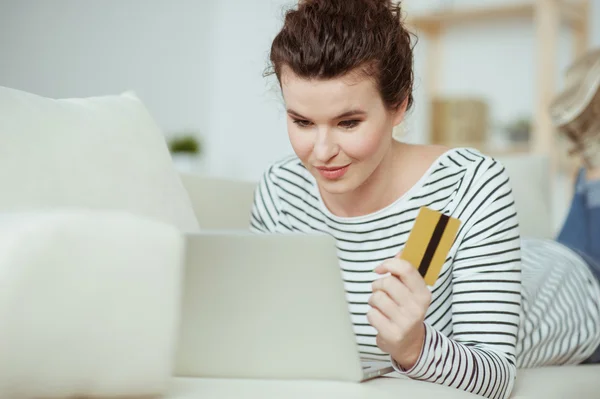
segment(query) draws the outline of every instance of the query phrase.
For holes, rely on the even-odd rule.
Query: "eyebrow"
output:
[[[366,112],[358,109],[354,109],[345,112],[333,118],[335,120],[349,117],[358,116],[362,116],[366,115]],[[303,119],[307,120],[310,119],[303,116],[297,112],[291,109],[287,109],[287,113],[292,116],[296,117],[299,119]]]

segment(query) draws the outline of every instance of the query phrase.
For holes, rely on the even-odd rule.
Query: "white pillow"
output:
[[[549,166],[549,159],[542,155],[513,155],[511,156],[496,157],[505,167],[509,176],[519,220],[521,236],[541,238],[553,238],[552,219],[552,211]]]
[[[172,224],[185,232],[199,229],[190,199],[173,164],[163,134],[140,100],[132,92],[121,95],[76,99],[50,99],[16,90],[0,87],[0,211],[78,207],[79,208],[124,210]]]
[[[172,372],[180,311],[181,285],[185,248],[183,235],[175,226],[133,216],[127,212],[103,211],[56,211],[45,213],[20,213],[0,214],[0,399],[25,399],[157,397],[166,393]]]

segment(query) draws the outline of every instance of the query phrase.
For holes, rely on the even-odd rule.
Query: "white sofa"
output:
[[[371,381],[356,387],[351,384],[320,382],[211,380],[177,379],[173,380],[173,399],[193,399],[202,394],[212,398],[242,397],[247,398],[297,398],[316,397],[339,398],[396,398],[400,395],[412,398],[468,398],[476,396],[443,387],[397,378],[393,375],[385,378]],[[553,237],[551,191],[552,187],[548,178],[548,161],[544,156],[526,155],[497,158],[506,167],[511,179],[522,235],[534,237],[548,238]],[[192,199],[192,203],[200,225],[210,229],[247,229],[255,184],[251,182],[219,179],[184,173],[181,178]],[[600,366],[579,366],[557,367],[519,370],[512,398],[600,398]]]
[[[90,397],[163,397],[167,399],[218,398],[295,398],[316,397],[339,398],[466,398],[475,396],[444,387],[391,376],[360,384],[320,381],[290,381],[181,378],[170,375],[178,319],[177,304],[182,257],[182,231],[194,231],[200,226],[206,229],[247,229],[254,184],[189,175],[177,176],[159,131],[139,100],[130,94],[103,98],[56,101],[0,88],[0,291],[0,399]],[[524,235],[551,236],[549,192],[544,158],[517,158],[503,160],[511,175]],[[520,371],[513,398],[600,398],[599,366],[576,366]]]
[[[197,231],[198,225],[189,197],[174,167],[162,133],[139,99],[133,94],[82,99],[52,100],[15,90],[0,87],[0,398],[15,399],[85,397],[149,397],[164,394],[170,380],[179,319],[180,284],[185,248],[182,231]]]

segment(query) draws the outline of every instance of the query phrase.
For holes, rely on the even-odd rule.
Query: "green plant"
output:
[[[174,154],[177,153],[185,153],[199,155],[202,149],[200,141],[194,135],[190,134],[186,134],[184,135],[178,135],[169,139],[168,144],[170,152]]]
[[[511,123],[507,124],[505,128],[508,135],[511,140],[516,141],[525,141],[529,140],[530,134],[532,128],[531,119],[523,117],[515,120]]]
[[[511,123],[507,125],[507,129],[511,131],[516,131],[520,132],[525,131],[529,131],[531,128],[531,123],[529,119],[527,118],[520,118]]]

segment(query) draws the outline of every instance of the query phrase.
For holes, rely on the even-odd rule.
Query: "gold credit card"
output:
[[[414,225],[400,258],[412,264],[419,272],[428,286],[433,286],[437,280],[438,276],[452,246],[461,223],[458,219],[451,217],[425,207],[420,210]]]

